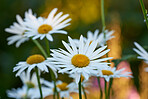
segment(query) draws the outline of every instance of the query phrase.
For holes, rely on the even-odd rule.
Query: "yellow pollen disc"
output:
[[[35,85],[31,82],[26,82],[27,87],[30,88],[35,88]]]
[[[42,55],[41,55],[37,54],[35,55],[29,56],[26,61],[28,64],[33,64],[40,63],[46,60],[45,59]]]
[[[57,87],[62,91],[68,90],[67,84],[68,85],[67,83],[63,82],[62,84],[58,84]]]
[[[106,76],[113,75],[113,72],[108,70],[102,70],[103,75],[108,75]]]
[[[46,34],[53,29],[52,28],[51,26],[47,24],[44,24],[42,25],[38,28],[38,32],[41,34]]]
[[[73,56],[71,60],[71,63],[75,66],[80,68],[85,67],[89,65],[90,61],[88,57],[82,54],[77,54]]]

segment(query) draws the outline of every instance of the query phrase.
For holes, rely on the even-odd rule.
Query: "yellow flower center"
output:
[[[35,85],[31,82],[26,82],[27,87],[30,88],[35,88]]]
[[[80,68],[85,67],[89,65],[90,61],[88,57],[82,54],[77,54],[73,56],[71,60],[71,62],[75,67],[79,67]]]
[[[53,29],[52,28],[51,26],[47,24],[44,24],[42,25],[38,28],[38,32],[41,34],[46,34]]]
[[[103,75],[108,75],[106,76],[113,75],[113,72],[108,70],[102,70]]]
[[[29,56],[26,61],[28,64],[33,64],[40,63],[46,60],[45,59],[42,55],[41,55],[37,54],[35,55]]]
[[[68,85],[67,83],[63,82],[62,84],[58,84],[57,86],[61,91],[65,91],[68,90],[67,84]]]

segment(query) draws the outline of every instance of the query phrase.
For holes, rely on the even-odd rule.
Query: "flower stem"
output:
[[[38,85],[40,93],[40,99],[43,99],[42,91],[40,81],[40,77],[38,72],[38,68],[36,66],[35,69],[36,75],[37,77]]]
[[[104,34],[105,44],[106,42],[106,34],[105,30],[106,26],[105,23],[105,18],[104,5],[104,0],[101,0],[101,14],[102,26],[102,31]],[[108,57],[108,53],[106,53],[106,57]],[[109,62],[109,60],[106,61]],[[106,47],[106,49],[107,49],[107,48]]]
[[[104,6],[104,0],[101,0],[101,16],[102,24],[103,28],[104,38],[106,38],[105,31],[106,26],[105,23],[105,19]]]
[[[57,99],[59,99],[59,95],[57,91],[56,84],[56,80],[53,72],[50,68],[50,71],[51,77],[54,82],[54,92],[53,99],[55,99],[56,94],[57,95]],[[49,42],[47,38],[45,38],[46,46],[46,50],[48,54],[48,57],[50,57],[50,51]]]
[[[54,82],[54,92],[53,99],[55,99],[56,94],[57,95],[57,99],[59,99],[59,95],[57,91],[56,84],[56,79],[52,70],[50,68],[50,74],[52,78],[52,79]]]
[[[46,59],[48,56],[43,48],[37,40],[32,40],[40,50]]]
[[[148,28],[148,21],[147,16],[147,12],[144,5],[143,0],[139,0],[142,10],[144,17],[144,18],[146,22],[147,30]]]
[[[87,99],[87,97],[84,86],[82,84],[82,91],[83,89],[85,99]]]
[[[105,79],[104,78],[105,82],[105,99],[108,99],[107,88],[107,83]]]
[[[99,77],[97,77],[99,89],[100,89],[100,99],[104,98],[103,97],[103,92],[101,86],[100,80]]]
[[[64,97],[61,98],[64,99]]]
[[[108,94],[108,98],[110,99],[110,92],[113,80],[113,78],[111,78],[109,83]]]
[[[78,85],[79,89],[79,99],[82,99],[81,88],[81,78],[80,76],[79,87]]]
[[[50,51],[49,42],[47,38],[45,38],[46,46],[46,50],[49,57],[50,55]]]

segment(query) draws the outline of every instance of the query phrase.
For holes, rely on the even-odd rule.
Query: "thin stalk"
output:
[[[53,72],[50,68],[50,71],[51,77],[54,82],[54,92],[53,99],[55,99],[56,94],[57,95],[57,99],[59,99],[59,95],[57,91],[56,84],[56,80]],[[47,54],[48,52],[48,58],[50,55],[50,51],[49,42],[47,38],[45,38],[46,48]]]
[[[45,38],[46,46],[46,50],[49,57],[50,55],[50,51],[49,42],[47,38]]]
[[[43,48],[37,40],[32,40],[40,50],[46,59],[48,56]]]
[[[148,21],[147,16],[147,12],[144,5],[143,0],[139,0],[141,7],[144,17],[144,18],[146,22],[147,30],[148,28]]]
[[[61,98],[64,99],[64,97]]]
[[[43,99],[42,91],[40,81],[40,77],[38,72],[38,68],[36,66],[35,69],[36,75],[37,77],[38,85],[40,93],[40,99]]]
[[[82,99],[81,88],[81,78],[80,76],[79,87],[78,85],[79,89],[79,99]]]
[[[106,38],[105,31],[106,26],[105,23],[105,18],[104,5],[104,0],[101,0],[101,17],[103,29],[102,29],[104,34],[104,38]]]
[[[57,99],[59,99],[59,94],[57,92],[56,83],[56,79],[52,70],[50,68],[50,73],[51,77],[54,82],[54,93],[53,98],[55,99],[56,94],[57,95]]]
[[[87,99],[87,97],[84,86],[82,84],[82,91],[83,89],[85,99]]]
[[[104,98],[103,97],[103,92],[101,86],[99,77],[97,77],[99,89],[100,89],[100,99]]]
[[[107,90],[107,83],[105,79],[104,78],[105,82],[105,99],[108,99]]]
[[[59,92],[57,92],[57,99],[60,99],[59,94]]]
[[[109,83],[108,94],[108,98],[110,99],[110,92],[113,81],[113,78],[111,78]]]
[[[102,25],[103,29],[102,30],[104,34],[104,38],[106,42],[106,37],[105,27],[106,29],[105,21],[105,17],[104,4],[104,0],[101,0],[101,13]],[[105,99],[108,99],[107,90],[107,82],[105,80]],[[108,57],[108,53],[106,53],[106,57]],[[107,60],[108,63],[111,61]],[[108,43],[106,43],[106,44],[107,44]],[[107,49],[107,48],[106,47],[106,49]]]

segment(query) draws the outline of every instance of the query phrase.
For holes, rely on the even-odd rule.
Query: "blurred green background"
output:
[[[64,30],[67,30],[69,35],[73,38],[78,38],[81,34],[85,36],[86,36],[87,31],[92,30],[90,31],[95,31],[95,29],[99,29],[101,32],[102,26],[100,18],[100,0],[0,0],[0,45],[1,43],[0,50],[0,97],[3,99],[7,98],[6,94],[6,90],[8,89],[20,87],[22,85],[20,79],[15,77],[15,73],[12,72],[14,65],[20,61],[25,61],[28,56],[34,53],[40,53],[40,52],[37,47],[33,44],[31,40],[22,44],[19,48],[15,48],[15,44],[9,46],[8,47],[6,38],[12,35],[12,34],[7,33],[3,30],[11,25],[16,21],[16,14],[18,14],[24,17],[24,12],[31,8],[35,14],[36,12],[38,16],[42,16],[46,17],[50,11],[54,8],[58,8],[58,11],[63,11],[65,15],[67,13],[68,13],[72,19],[71,24],[72,25],[68,27]],[[138,0],[105,0],[105,9],[106,21],[107,29],[112,30],[110,29],[115,29],[115,31],[120,32],[119,35],[120,44],[121,50],[121,56],[127,56],[125,55],[135,54],[132,49],[134,47],[133,42],[135,41],[139,43],[143,46],[148,46],[148,31],[144,22],[143,14],[142,13],[139,2]],[[141,61],[134,60],[130,61],[132,70],[135,77],[134,79],[134,83],[136,87],[140,94],[141,83],[139,80],[139,69],[138,64],[139,66],[140,62]],[[62,40],[67,40],[67,35],[55,34],[57,35],[53,35],[54,39],[54,42],[50,42],[50,47],[53,48],[63,47],[61,41]],[[145,5],[148,10],[148,0],[144,0]],[[48,76],[44,77],[48,79]],[[43,40],[41,43],[44,44]],[[145,98],[140,98],[143,99]],[[113,50],[116,53],[115,51]]]

